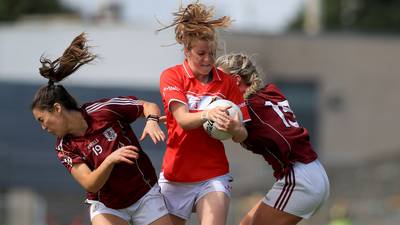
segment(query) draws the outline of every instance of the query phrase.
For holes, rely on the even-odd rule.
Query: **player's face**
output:
[[[42,128],[43,129],[57,137],[61,138],[66,135],[67,131],[66,133],[65,127],[64,120],[62,116],[60,111],[54,110],[53,111],[41,110],[36,108],[32,110],[32,111],[35,118],[40,124]]]
[[[189,49],[185,49],[185,54],[189,64],[195,76],[204,76],[209,74],[214,65],[215,59],[215,49],[216,51],[215,43],[212,41],[201,40],[197,40],[192,43],[192,47],[189,51]]]
[[[238,88],[243,95],[246,91],[250,86],[250,85],[245,82],[240,75],[236,74],[231,74],[232,77],[236,79],[236,83],[238,87]],[[229,74],[229,72],[225,70],[221,67],[218,69],[220,69],[226,73]]]
[[[243,79],[240,79],[237,83],[239,89],[242,94],[244,94],[249,87],[250,85],[246,83],[245,83]],[[238,74],[237,76],[239,76]]]

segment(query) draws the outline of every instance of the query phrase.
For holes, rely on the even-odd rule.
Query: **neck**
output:
[[[68,116],[70,134],[74,136],[84,136],[88,127],[88,125],[81,112],[79,111],[71,111],[69,115]]]
[[[195,74],[196,79],[198,80],[202,83],[206,84],[212,81],[213,76],[212,75],[212,71],[210,71],[209,74],[205,75],[197,75]]]

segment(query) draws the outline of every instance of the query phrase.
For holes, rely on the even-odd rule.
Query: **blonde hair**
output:
[[[175,26],[175,30],[176,40],[179,44],[182,44],[185,48],[190,49],[192,48],[192,42],[196,40],[216,41],[215,32],[215,28],[226,27],[230,26],[231,20],[228,16],[224,16],[218,19],[213,20],[213,8],[208,6],[208,8],[204,5],[197,2],[196,3],[190,4],[184,9],[181,5],[178,12],[173,13],[175,18],[172,24],[160,29],[156,32]]]
[[[237,54],[233,53],[231,54],[227,54],[220,57],[216,60],[216,66],[220,68],[227,73],[234,75],[234,74],[239,75],[246,84],[250,85],[244,94],[244,98],[247,99],[250,95],[255,93],[263,87],[262,81],[256,67],[252,62],[249,56],[242,54]]]

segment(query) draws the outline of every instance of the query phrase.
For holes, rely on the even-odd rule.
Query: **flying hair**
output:
[[[207,7],[204,5],[197,2],[188,5],[186,8],[181,5],[178,12],[173,13],[174,17],[173,23],[158,30],[155,32],[158,32],[175,26],[176,41],[181,44],[185,47],[190,49],[192,40],[204,40],[215,41],[215,29],[227,27],[231,24],[231,20],[229,16],[224,16],[218,19],[213,19],[213,15],[214,15],[212,7]]]
[[[89,49],[85,35],[85,33],[82,33],[74,38],[72,42],[65,50],[62,56],[53,61],[42,56],[39,58],[42,65],[39,69],[41,75],[49,80],[47,85],[41,87],[36,93],[31,104],[31,110],[36,109],[52,111],[55,103],[59,103],[68,110],[79,110],[77,102],[62,85],[56,83],[61,81],[84,65],[90,62],[96,58],[96,55],[92,54]]]
[[[53,61],[41,55],[40,61],[43,66],[38,69],[41,75],[49,80],[49,84],[53,84],[62,80],[66,77],[73,73],[82,66],[90,62],[96,58],[96,55],[92,54],[89,50],[85,33],[81,33],[81,34],[74,38],[70,45],[66,48],[62,56]]]

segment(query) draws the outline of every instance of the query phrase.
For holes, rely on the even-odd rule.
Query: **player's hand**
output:
[[[153,120],[147,120],[143,132],[141,136],[140,141],[143,141],[148,134],[152,140],[154,144],[156,144],[161,141],[165,141],[166,137],[164,133],[159,126],[158,122]]]
[[[231,118],[229,115],[228,109],[232,107],[230,106],[219,106],[208,110],[207,115],[207,119],[215,122],[216,128],[221,129],[219,130],[227,131]]]
[[[239,113],[236,112],[233,118],[231,118],[231,119],[227,125],[227,132],[231,134],[232,136],[236,136],[241,130],[242,129],[244,128],[242,122],[241,123]]]
[[[129,145],[130,146],[125,146],[118,149],[111,153],[106,159],[112,164],[123,162],[130,164],[134,164],[134,160],[139,158],[139,150],[137,147]]]

